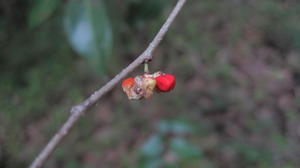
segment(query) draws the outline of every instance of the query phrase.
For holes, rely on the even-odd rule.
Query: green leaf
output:
[[[112,29],[105,9],[104,2],[100,0],[70,0],[67,6],[66,12],[64,20],[64,27],[69,41],[74,50],[81,56],[85,58],[88,62],[98,73],[103,74],[105,73],[107,66],[108,59],[111,55],[113,42],[112,33]]]
[[[150,137],[144,144],[142,148],[142,154],[147,157],[159,157],[163,150],[163,144],[162,137],[158,135],[154,135]]]
[[[30,28],[33,28],[39,25],[44,21],[50,17],[51,15],[59,5],[60,1],[61,0],[34,0],[33,3],[32,7],[29,12],[28,24]]]
[[[170,145],[170,149],[177,155],[179,159],[184,160],[189,159],[198,158],[202,156],[202,154],[198,147],[190,143],[186,140],[182,138],[178,137],[171,139]]]

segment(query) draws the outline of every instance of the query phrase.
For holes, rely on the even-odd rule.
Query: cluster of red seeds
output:
[[[157,72],[153,74],[151,74],[145,73],[144,75],[140,76],[132,77],[125,79],[122,83],[122,87],[124,91],[127,95],[129,99],[140,99],[147,98],[151,97],[154,91],[163,92],[168,92],[174,89],[174,88],[176,84],[176,80],[175,76],[169,74],[165,74],[161,72]]]

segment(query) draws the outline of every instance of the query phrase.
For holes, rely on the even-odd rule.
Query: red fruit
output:
[[[175,76],[167,74],[165,75],[161,75],[155,78],[156,82],[156,87],[160,90],[158,91],[164,92],[168,92],[172,90],[175,86],[176,82]]]

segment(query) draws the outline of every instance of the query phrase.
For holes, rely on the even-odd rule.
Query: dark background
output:
[[[129,101],[119,86],[99,101],[97,105],[83,117],[46,163],[47,168],[103,167],[112,168],[125,167],[152,168],[161,167],[174,168],[178,167],[191,168],[203,167],[208,168],[300,168],[300,110],[300,1],[292,0],[189,0],[186,4],[164,39],[154,54],[154,59],[150,65],[150,71],[154,72],[159,70],[175,75],[177,79],[177,86],[173,92],[165,94],[157,94],[151,99],[140,101]],[[105,6],[98,0],[84,0],[80,1],[64,0],[0,0],[0,168],[27,167],[34,158],[69,116],[69,111],[72,106],[78,104],[99,88],[131,62],[146,48],[166,18],[176,1],[172,0],[114,0],[106,1]],[[131,75],[142,74],[142,66]],[[85,23],[78,28],[76,23]],[[82,30],[77,35],[74,30]]]

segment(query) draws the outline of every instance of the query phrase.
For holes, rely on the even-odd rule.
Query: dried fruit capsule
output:
[[[154,78],[150,77],[144,77],[143,82],[143,88],[145,89],[145,93],[144,97],[147,98],[149,98],[153,95],[153,91],[156,85],[156,80]]]
[[[176,85],[176,81],[175,76],[167,74],[163,75],[161,75],[155,78],[156,82],[156,87],[157,87],[159,91],[164,92],[168,92],[172,90],[175,86]]]
[[[127,94],[128,98],[132,100],[139,100],[145,98],[149,98],[153,95],[153,91],[156,85],[156,80],[153,78],[146,75],[139,75],[133,78],[129,78],[123,81],[122,84],[123,91]]]
[[[142,91],[141,88],[138,87],[134,78],[128,78],[122,82],[122,86],[123,90],[127,95],[129,99],[140,99],[142,98],[141,91]]]

